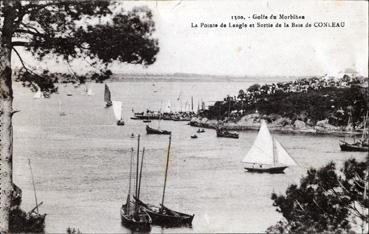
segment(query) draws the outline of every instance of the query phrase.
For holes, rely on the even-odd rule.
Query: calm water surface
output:
[[[243,82],[216,82],[212,83],[192,82],[117,82],[109,84],[113,99],[123,101],[126,125],[122,127],[116,126],[111,108],[103,108],[103,84],[90,84],[95,95],[89,96],[82,94],[83,88],[60,87],[60,95],[54,95],[49,99],[36,100],[32,98],[33,94],[28,90],[15,84],[15,108],[21,110],[14,118],[14,180],[23,190],[23,208],[32,209],[34,205],[31,178],[27,160],[31,159],[36,183],[38,199],[45,202],[39,210],[48,214],[46,220],[46,232],[65,232],[67,227],[77,227],[83,232],[125,233],[130,232],[120,224],[119,208],[125,201],[128,189],[128,182],[130,147],[136,147],[136,140],[129,137],[131,133],[142,134],[142,145],[146,147],[141,196],[142,200],[159,205],[161,198],[168,136],[146,135],[144,122],[129,119],[134,111],[163,108],[171,100],[172,108],[183,109],[193,95],[195,108],[202,98],[206,103],[224,98],[227,94],[237,95],[239,89],[248,87],[251,83]],[[257,132],[241,132],[239,140],[216,137],[214,130],[207,130],[196,139],[189,138],[198,129],[187,126],[185,122],[160,121],[160,128],[173,131],[172,150],[165,203],[169,207],[195,215],[192,228],[163,229],[153,226],[151,233],[205,232],[263,232],[267,227],[276,223],[282,217],[275,211],[270,198],[272,192],[283,192],[290,183],[297,183],[308,167],[319,167],[332,160],[340,163],[351,157],[365,159],[365,153],[340,152],[337,137],[290,135],[275,135],[301,166],[287,169],[285,174],[277,175],[245,173],[240,163],[256,137]],[[155,127],[159,125],[158,121],[152,121],[151,126]],[[65,112],[67,116],[60,116],[59,112]],[[74,96],[66,96],[69,91]]]

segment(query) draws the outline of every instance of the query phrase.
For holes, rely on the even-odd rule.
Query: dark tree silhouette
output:
[[[0,24],[1,28],[0,55],[0,99],[1,149],[0,153],[1,173],[0,182],[1,186],[0,207],[0,232],[8,232],[8,227],[10,200],[10,195],[12,191],[12,167],[13,145],[12,120],[13,110],[12,105],[13,101],[12,78],[12,51],[18,56],[25,70],[23,79],[38,86],[43,90],[54,92],[53,81],[47,73],[36,71],[26,66],[18,50],[19,46],[32,53],[36,59],[43,60],[47,54],[68,61],[78,58],[89,58],[95,61],[92,65],[102,64],[106,68],[111,61],[117,61],[147,66],[155,62],[156,56],[159,50],[157,41],[152,35],[155,29],[151,11],[146,8],[135,8],[129,11],[125,11],[116,3],[106,0],[85,1],[81,0],[42,0],[38,1],[24,0],[2,0],[0,4]],[[109,71],[105,68],[101,77],[109,77]]]
[[[298,233],[347,232],[351,230],[350,220],[354,218],[358,219],[361,223],[363,231],[368,224],[368,215],[366,211],[369,207],[369,200],[367,195],[368,185],[368,176],[369,156],[363,163],[353,159],[345,161],[344,166],[339,172],[336,169],[335,163],[332,162],[318,170],[314,169],[310,169],[305,177],[301,178],[300,185],[290,185],[286,191],[285,195],[272,194],[273,205],[277,207],[277,211],[281,213],[285,219],[270,227],[266,232],[273,233],[288,233],[286,232]]]

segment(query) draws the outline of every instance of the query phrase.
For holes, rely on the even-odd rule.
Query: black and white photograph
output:
[[[173,0],[163,1],[93,0],[0,0],[0,233],[223,233],[369,233],[369,172],[368,1],[330,0],[244,0]]]

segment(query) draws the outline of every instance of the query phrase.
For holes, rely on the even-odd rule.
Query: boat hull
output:
[[[187,226],[191,226],[194,215],[191,215],[183,214],[176,216],[172,215],[160,214],[162,213],[151,211],[153,210],[146,209],[146,211],[150,216],[152,220],[152,224],[161,226],[170,227]],[[175,212],[178,213],[180,212]]]
[[[225,131],[219,130],[217,130],[217,137],[230,138],[237,139],[239,138],[239,134],[237,133]]]
[[[369,152],[369,146],[365,146],[353,144],[351,144],[344,142],[345,143],[340,143],[341,152],[342,151],[346,151],[363,152]]]
[[[151,134],[166,135],[170,135],[171,133],[170,131],[162,130],[155,129],[151,128],[148,126],[146,126],[146,130],[147,134]]]
[[[126,205],[123,205],[120,211],[121,217],[121,221],[122,225],[128,228],[133,231],[150,231],[151,229],[152,218],[145,212],[139,211],[141,212],[137,215],[128,215],[126,211]]]
[[[125,124],[126,123],[122,120],[118,120],[120,121],[117,121],[117,125],[120,126],[124,126]]]
[[[9,229],[10,227],[11,232],[16,233],[21,232],[40,233],[44,232],[46,214],[34,214],[36,213],[29,214],[25,216],[23,212],[22,211],[16,212],[14,210],[10,218]]]
[[[243,167],[249,172],[262,173],[279,174],[284,173],[284,170],[289,166],[279,166],[277,167],[270,167],[266,168],[258,167]]]
[[[139,205],[141,209],[148,213],[152,220],[152,224],[167,227],[191,226],[194,215],[185,214],[177,211],[172,210],[164,206],[160,207],[145,203],[135,197],[135,202]]]

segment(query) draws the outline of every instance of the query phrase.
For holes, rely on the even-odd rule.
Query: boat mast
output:
[[[277,152],[276,150],[275,139],[274,137],[272,138],[273,144],[273,165],[275,166],[277,164],[278,160]]]
[[[138,179],[139,163],[139,153],[140,139],[140,135],[138,135],[138,139],[137,152],[137,161],[136,165],[137,163],[136,174],[136,181],[135,192],[135,196],[138,197]]]
[[[127,206],[128,214],[130,214],[130,201],[131,189],[131,185],[132,171],[132,167],[133,155],[134,149],[132,148],[131,147],[130,163],[129,179],[129,187],[127,201]]]
[[[32,160],[28,159],[28,162],[30,169],[32,181],[34,193],[34,195],[36,206],[37,213],[39,213],[38,204],[36,192],[35,186],[33,173],[31,165],[31,161]]]
[[[166,188],[167,174],[168,170],[169,158],[170,154],[171,140],[171,135],[169,135],[169,141],[168,148],[167,157],[166,166],[165,175],[164,182],[163,191],[162,200],[161,204],[163,208],[164,205],[165,190]]]
[[[194,108],[193,97],[194,96],[191,96],[191,110],[192,112]]]
[[[368,110],[364,118],[364,123],[362,136],[361,141],[362,142],[364,143],[366,136],[367,138],[366,126],[368,118]]]
[[[137,197],[139,200],[140,196],[141,180],[142,176],[143,160],[144,159],[145,147],[143,147],[141,162],[140,171],[139,180],[138,195]]]

